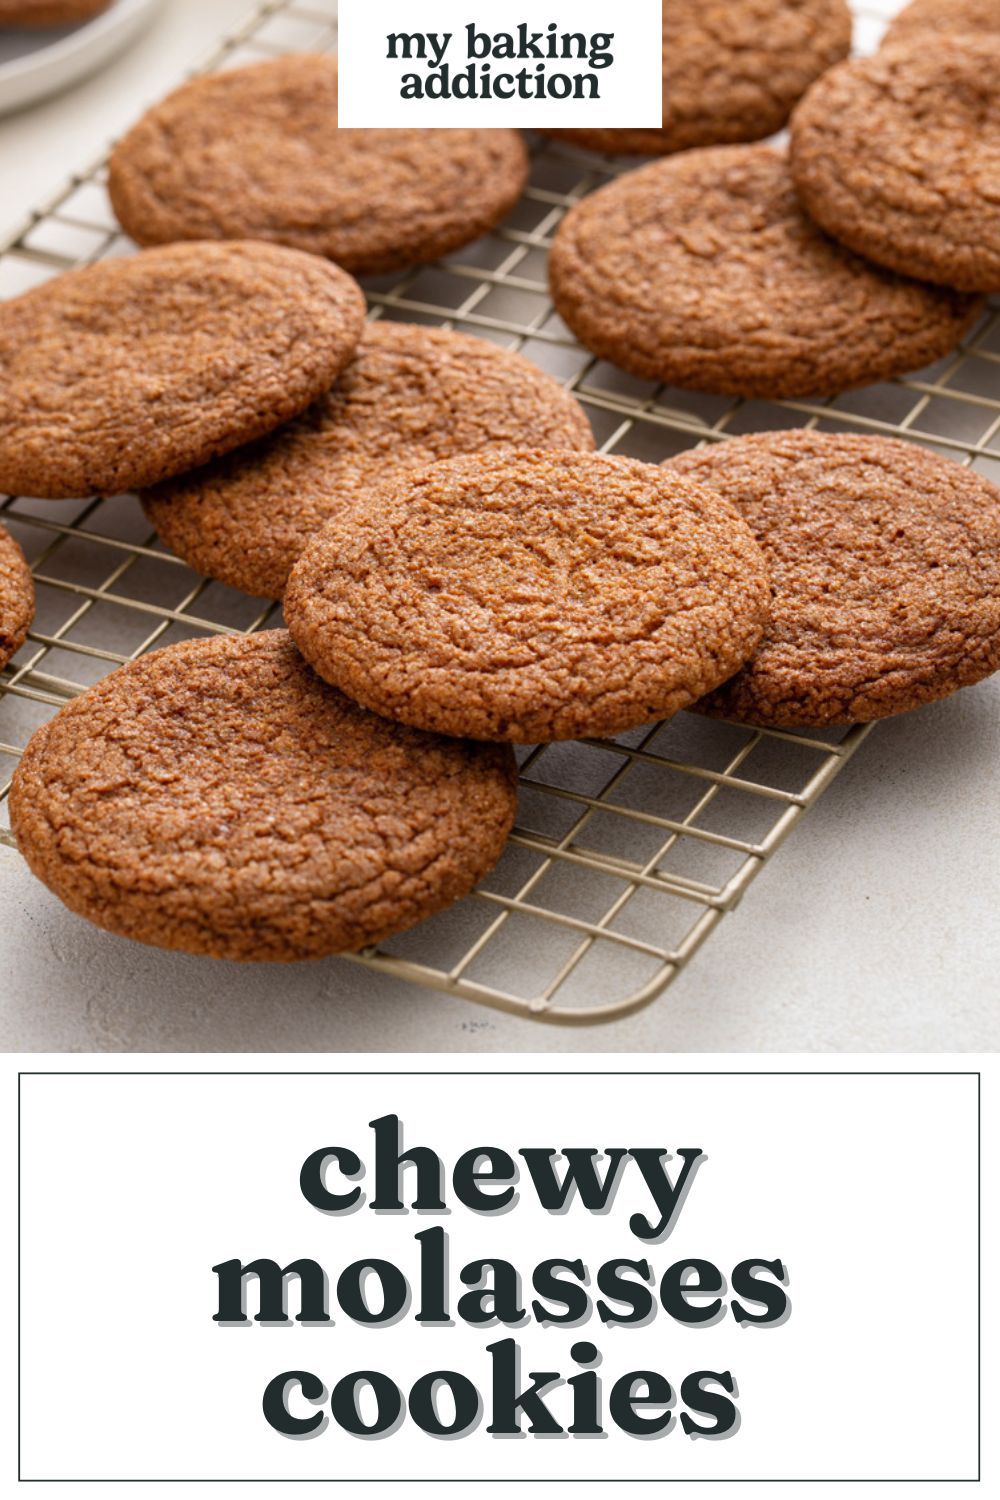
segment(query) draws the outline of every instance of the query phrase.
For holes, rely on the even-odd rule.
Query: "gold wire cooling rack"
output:
[[[627,1016],[662,993],[856,751],[868,728],[816,735],[753,730],[685,714],[617,739],[555,744],[522,752],[519,822],[498,868],[469,899],[413,931],[352,959],[395,978],[522,1016],[564,1023],[598,1023]],[[1000,479],[1000,315],[991,310],[959,351],[911,377],[826,400],[771,403],[694,394],[639,381],[586,354],[555,315],[546,288],[546,248],[569,206],[624,166],[563,145],[535,142],[530,186],[503,227],[438,264],[365,281],[372,315],[457,328],[519,351],[566,384],[586,407],[602,450],[657,462],[691,446],[747,431],[803,426],[907,436]],[[11,772],[30,733],[77,693],[112,669],[154,648],[191,636],[265,628],[280,623],[280,608],[200,578],[161,548],[133,498],[121,497],[52,503],[11,496],[0,501],[0,515],[33,562],[38,614],[28,642],[0,677],[0,842],[13,843],[5,804]],[[131,251],[106,202],[103,160],[76,176],[0,247],[0,297],[11,296],[73,266]],[[196,71],[232,66],[293,50],[329,50],[336,40],[336,0],[269,0]],[[869,0],[858,17],[873,39],[893,0]]]

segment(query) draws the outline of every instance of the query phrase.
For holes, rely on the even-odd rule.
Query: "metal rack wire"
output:
[[[686,964],[862,743],[866,727],[826,736],[755,730],[684,715],[616,739],[537,747],[522,754],[519,823],[500,865],[473,896],[420,928],[351,959],[409,982],[527,1017],[576,1024],[622,1018],[657,997]],[[437,265],[365,280],[372,314],[457,328],[519,351],[564,382],[586,406],[602,450],[657,462],[695,444],[765,428],[802,426],[903,435],[1000,478],[1000,316],[991,310],[959,351],[911,377],[825,400],[772,403],[700,395],[641,382],[590,356],[575,343],[552,309],[545,280],[546,251],[563,213],[586,193],[626,166],[554,143],[537,142],[529,189],[504,226]],[[121,497],[52,503],[11,496],[0,501],[0,518],[23,545],[35,572],[39,611],[28,642],[0,677],[0,842],[12,844],[5,800],[15,761],[34,728],[101,675],[149,650],[190,636],[262,629],[281,622],[279,608],[200,578],[161,548],[133,499]],[[102,159],[77,175],[0,247],[0,297],[12,296],[68,268],[130,251],[108,208]],[[268,0],[195,71],[236,65],[293,50],[329,50],[336,42],[336,0]],[[862,45],[871,45],[894,0],[871,0],[857,8]]]

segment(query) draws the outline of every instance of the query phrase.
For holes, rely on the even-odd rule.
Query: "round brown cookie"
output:
[[[584,199],[563,219],[549,259],[552,292],[559,313],[587,349],[639,376],[680,386],[739,396],[784,397],[832,393],[926,365],[954,347],[980,308],[977,300],[905,279],[873,266],[827,238],[810,222],[797,201],[785,158],[765,145],[712,148],[688,152],[631,172]]]
[[[31,574],[20,547],[5,529],[0,525],[0,668],[6,665],[23,643],[34,615],[35,601]]]
[[[515,814],[516,772],[510,751],[417,733],[367,713],[326,685],[306,666],[284,630],[259,635],[193,640],[158,651],[111,674],[59,713],[32,738],[15,775],[10,794],[11,818],[18,845],[35,874],[75,912],[114,932],[152,945],[231,959],[288,961],[359,949],[409,927],[466,894],[499,858]]]
[[[980,680],[1000,667],[1000,491],[979,475],[914,444],[877,437],[794,431],[741,436],[669,461],[670,470],[717,489],[741,509],[765,553],[774,588],[772,619],[755,658],[697,707],[707,714],[765,726],[821,726],[872,720],[909,710]]]
[[[350,276],[319,258],[264,244],[210,244],[170,246],[72,271],[0,306],[0,382],[6,389],[0,413],[0,490],[50,498],[119,492],[156,483],[254,439],[301,412],[328,387],[353,354],[364,325],[364,297]]]
[[[291,575],[284,608],[296,644],[321,674],[366,707],[421,728],[525,743],[616,733],[674,713],[725,679],[754,652],[768,614],[769,587],[759,551],[736,511],[712,492],[637,461],[592,455],[499,451],[446,460],[384,486],[362,510],[332,521],[310,543]]]
[[[109,8],[111,0],[0,0],[0,26],[60,26],[88,19]]]
[[[331,390],[302,416],[260,442],[144,495],[146,512],[164,542],[197,570],[257,596],[281,598],[292,566],[312,534],[329,519],[402,472],[450,456],[496,446],[592,450],[594,437],[581,406],[554,380],[522,357],[502,351],[484,340],[424,326],[379,321],[368,325],[355,357]]]
[[[818,76],[849,53],[852,28],[848,0],[663,0],[663,125],[661,129],[552,129],[543,133],[607,153],[663,154],[704,145],[757,140],[781,130],[797,101]]]
[[[794,180],[806,209],[829,234],[877,263],[906,274],[971,291],[1000,291],[1000,39],[935,35],[931,43],[919,33],[872,56],[837,67],[815,85],[795,113],[792,124],[791,165]]]
[[[922,32],[926,44],[928,40],[927,33],[970,33],[1000,36],[1000,0],[912,0],[889,24],[883,43],[894,44]]]
[[[142,245],[188,239],[259,238],[326,255],[354,272],[377,272],[431,260],[470,242],[498,223],[517,202],[527,177],[526,149],[516,131],[499,129],[337,129],[337,59],[303,53],[189,81],[149,111],[121,141],[111,156],[109,188],[114,209],[125,230]]]

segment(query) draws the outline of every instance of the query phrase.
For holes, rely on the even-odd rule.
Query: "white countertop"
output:
[[[337,959],[294,967],[229,965],[160,953],[105,935],[67,912],[33,879],[16,853],[0,846],[0,1051],[278,1051],[951,1051],[1000,1049],[1000,797],[1000,678],[933,707],[879,727],[691,965],[662,998],[637,1017],[600,1030],[568,1031],[533,1025],[394,983]],[[148,33],[105,71],[56,100],[0,122],[0,234],[77,167],[85,163],[248,11],[249,0],[169,0]]]

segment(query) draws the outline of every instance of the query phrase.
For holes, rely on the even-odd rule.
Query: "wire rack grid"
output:
[[[351,958],[388,975],[521,1016],[566,1023],[599,1023],[629,1015],[659,995],[686,964],[862,743],[869,728],[814,735],[757,730],[683,714],[617,739],[540,746],[522,752],[518,823],[500,865],[468,900],[406,934]],[[545,256],[561,217],[583,195],[628,166],[554,143],[535,142],[530,186],[501,228],[436,265],[364,281],[372,315],[453,327],[519,351],[563,382],[586,407],[602,450],[658,462],[686,448],[746,431],[801,426],[905,436],[1000,478],[1000,317],[992,309],[955,354],[910,377],[821,401],[760,402],[695,394],[639,381],[586,354],[556,316],[547,292]],[[0,501],[0,516],[33,562],[39,611],[27,643],[0,676],[0,842],[13,844],[5,800],[15,762],[33,729],[100,676],[151,649],[188,637],[280,625],[280,609],[199,577],[160,547],[132,496],[52,503],[10,496]],[[118,231],[105,194],[103,159],[77,175],[0,247],[0,297],[13,295],[67,269],[135,248]],[[290,51],[336,46],[336,0],[268,0],[195,71],[233,66]],[[893,0],[871,0],[859,9],[858,33],[872,45]]]

